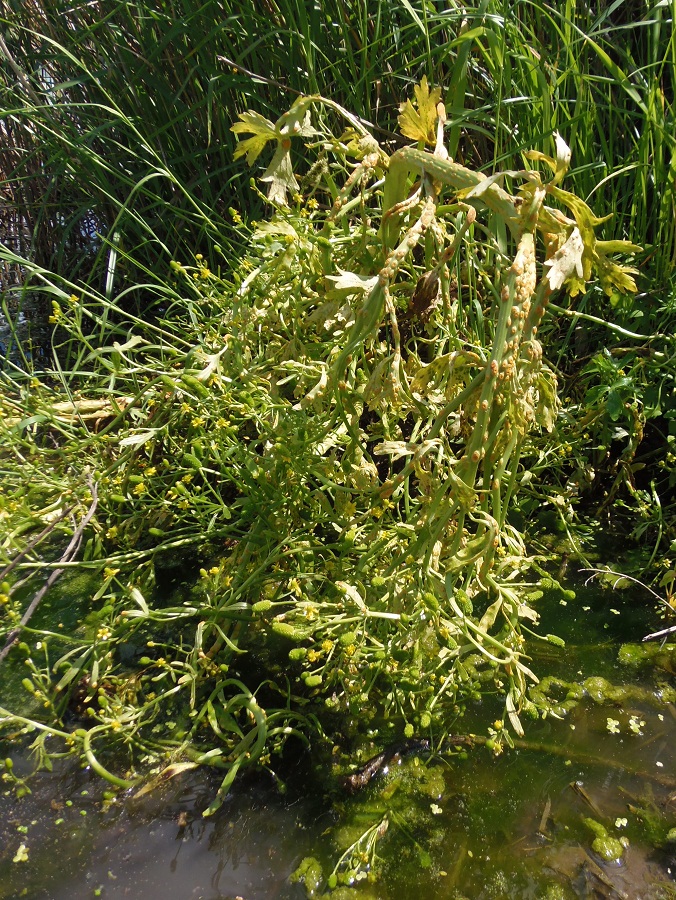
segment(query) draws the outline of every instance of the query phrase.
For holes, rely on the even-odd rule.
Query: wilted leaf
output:
[[[290,238],[295,243],[299,238],[298,233],[291,223],[283,220],[277,216],[271,220],[259,223],[253,236],[254,241],[269,236],[281,236]]]
[[[314,100],[312,97],[299,97],[293,104],[290,110],[282,115],[277,121],[274,126],[276,133],[279,137],[294,136],[310,137],[316,135],[317,131],[311,126],[310,115],[310,108]]]
[[[246,133],[253,133],[253,137],[240,141],[234,153],[234,159],[237,160],[246,154],[248,166],[252,165],[261,153],[268,141],[277,140],[278,136],[273,123],[255,111],[248,110],[238,115],[241,121],[234,123],[230,130],[237,134]]]
[[[583,269],[582,258],[584,250],[584,244],[579,229],[575,227],[562,247],[548,260],[543,265],[548,268],[546,276],[552,290],[557,290],[562,287],[564,283],[570,279],[573,274],[577,275],[578,279],[583,279]]]
[[[378,281],[378,276],[367,277],[339,269],[340,275],[336,276],[326,276],[326,282],[332,285],[326,294],[326,298],[337,299],[341,299],[350,295],[366,293],[371,291]]]
[[[157,433],[156,429],[149,430],[138,432],[127,436],[120,441],[120,447],[134,446],[135,447],[140,446],[155,437]]]
[[[262,181],[269,183],[268,198],[272,203],[284,206],[288,204],[286,197],[288,191],[297,192],[299,187],[292,170],[290,155],[291,137],[296,136],[307,137],[317,134],[310,121],[310,107],[313,101],[310,97],[301,97],[293,104],[292,108],[274,123],[254,111],[249,110],[239,115],[240,121],[231,126],[231,130],[237,134],[252,133],[253,137],[240,141],[234,153],[234,160],[246,154],[248,165],[253,164],[269,141],[276,140],[277,146],[273,159],[262,177]]]
[[[415,99],[413,103],[408,99],[402,106],[398,120],[400,129],[403,135],[415,141],[422,141],[431,146],[436,145],[436,131],[437,105],[441,99],[441,88],[429,89],[426,76],[422,77],[420,84],[414,86]]]
[[[530,160],[543,162],[550,167],[555,177],[550,184],[554,185],[561,181],[569,167],[571,158],[571,150],[558,132],[555,132],[556,157],[555,159],[546,154],[536,150],[530,150],[525,153],[526,158]]]
[[[488,632],[493,626],[502,607],[502,599],[500,596],[484,613],[479,623],[479,627],[481,631]]]
[[[364,611],[368,610],[358,590],[354,586],[342,581],[336,581],[335,583],[338,588],[355,603],[360,610]]]
[[[506,697],[506,709],[511,726],[514,731],[519,737],[523,737],[524,731],[517,713],[513,697],[511,692],[509,692]]]
[[[283,206],[287,206],[287,191],[294,193],[298,192],[299,185],[293,173],[289,149],[285,142],[280,142],[273,158],[260,181],[269,183],[268,198],[271,203]]]
[[[134,801],[151,793],[175,777],[187,771],[197,768],[197,762],[183,762],[171,764],[166,767],[153,777],[139,790],[134,795]]]

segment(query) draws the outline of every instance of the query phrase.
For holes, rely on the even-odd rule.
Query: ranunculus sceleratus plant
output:
[[[554,428],[558,389],[537,335],[551,294],[563,290],[575,296],[595,273],[607,291],[633,291],[632,270],[611,261],[611,254],[638,249],[625,242],[597,240],[598,220],[584,202],[560,186],[569,164],[568,147],[556,136],[556,155],[526,154],[541,167],[486,176],[450,160],[444,146],[445,115],[440,92],[422,81],[399,115],[402,135],[417,143],[388,154],[358,119],[322,97],[302,97],[275,124],[248,110],[232,128],[243,137],[236,153],[253,165],[270,142],[275,150],[263,178],[274,214],[249,230],[232,211],[251,248],[236,270],[221,278],[196,254],[195,263],[174,261],[161,290],[167,313],[161,322],[126,316],[107,296],[36,273],[55,298],[56,356],[73,364],[55,368],[53,385],[37,382],[10,395],[5,427],[20,431],[37,480],[55,472],[48,494],[60,510],[79,487],[83,465],[96,475],[97,505],[85,565],[106,567],[92,602],[98,620],[66,646],[45,630],[33,648],[24,642],[31,694],[42,702],[43,724],[2,709],[0,722],[40,729],[35,749],[47,759],[57,738],[109,780],[124,787],[134,782],[133,760],[183,759],[224,769],[224,782],[207,812],[215,812],[241,767],[266,763],[292,734],[304,740],[354,716],[362,727],[442,735],[455,726],[467,699],[498,691],[505,697],[504,727],[493,730],[495,752],[522,730],[521,714],[538,712],[528,698],[527,635],[538,618],[532,603],[546,574],[510,519],[541,432]],[[194,597],[178,604],[155,591],[155,559],[196,552],[207,561]],[[97,754],[110,745],[125,747],[133,767],[123,779],[106,771]],[[88,726],[67,731],[65,712],[80,694]],[[45,442],[29,422],[63,437]],[[336,136],[329,124],[343,117],[347,130]]]
[[[430,90],[424,78],[399,116],[402,134],[418,143],[388,155],[361,123],[329,100],[304,96],[274,124],[249,111],[232,128],[243,136],[236,154],[253,164],[269,140],[276,148],[263,178],[281,230],[288,194],[298,200],[299,185],[290,161],[293,138],[303,139],[319,156],[306,180],[314,197],[330,196],[329,207],[311,237],[326,287],[314,318],[333,325],[338,309],[349,326],[339,331],[329,356],[322,360],[318,380],[297,404],[311,420],[323,422],[325,459],[344,474],[339,491],[349,484],[351,501],[360,488],[362,516],[387,507],[396,524],[391,542],[378,550],[386,560],[370,583],[334,585],[333,591],[352,599],[364,622],[377,611],[397,617],[384,630],[399,634],[398,646],[436,658],[436,686],[423,701],[422,722],[428,721],[442,694],[462,680],[462,657],[488,664],[505,695],[508,720],[519,735],[528,679],[537,680],[524,661],[523,622],[538,620],[528,601],[527,585],[518,585],[513,574],[525,565],[522,541],[508,520],[508,508],[519,486],[521,456],[529,431],[552,428],[557,412],[556,378],[544,360],[537,333],[551,295],[562,290],[575,297],[595,274],[608,293],[636,291],[631,268],[612,262],[611,254],[639,250],[628,242],[597,240],[595,229],[601,223],[585,202],[560,186],[571,160],[565,140],[555,134],[556,157],[532,150],[525,158],[541,163],[548,178],[536,169],[502,172],[489,177],[451,160],[444,146],[445,113],[440,90]],[[490,311],[489,340],[479,345],[469,332],[462,298],[476,285]],[[350,127],[339,139],[311,125],[313,107],[343,114]],[[300,626],[307,619],[303,605],[292,601],[272,625]],[[392,649],[392,638],[363,629],[361,647]],[[399,691],[402,708],[419,705],[412,692]],[[350,163],[353,168],[339,189],[335,172]],[[313,654],[304,648],[295,655],[307,665]],[[326,654],[320,654],[322,679],[327,680]],[[374,556],[373,546],[364,541],[363,556]],[[504,183],[519,185],[511,194]],[[480,616],[472,607],[483,602]]]

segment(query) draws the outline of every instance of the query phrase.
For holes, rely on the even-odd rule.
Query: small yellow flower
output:
[[[98,629],[96,636],[98,640],[108,640],[111,636],[112,633],[110,629],[106,627],[102,627]]]
[[[186,473],[181,479],[183,483],[189,484],[193,479],[193,474],[191,473]]]
[[[139,496],[146,492],[147,487],[143,481],[136,484],[132,492],[138,496]]]
[[[152,477],[157,474],[157,470],[155,466],[151,466],[145,471],[145,475],[148,477]]]
[[[308,200],[307,204],[308,208],[312,210],[316,210],[318,207],[318,201],[313,197]]]
[[[116,576],[120,572],[119,568],[105,567],[103,573],[104,580],[110,579]]]
[[[194,417],[191,423],[192,427],[197,428],[203,425],[205,420],[201,417]]]

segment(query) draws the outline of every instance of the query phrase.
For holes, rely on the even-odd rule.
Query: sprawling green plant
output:
[[[3,709],[3,722],[41,729],[36,746],[46,761],[56,735],[116,785],[132,784],[139,759],[217,765],[226,773],[210,811],[216,810],[241,766],[267,762],[292,734],[304,741],[356,713],[367,723],[445,734],[469,698],[490,690],[505,696],[505,718],[496,747],[522,731],[521,711],[538,714],[525,689],[538,678],[529,670],[525,635],[538,617],[530,603],[543,573],[508,516],[528,473],[521,460],[554,425],[558,407],[556,381],[537,336],[552,293],[576,295],[595,274],[607,293],[634,291],[633,270],[613,262],[610,255],[640,249],[628,242],[597,239],[598,220],[584,201],[561,187],[571,153],[557,135],[555,157],[531,150],[526,157],[542,166],[487,176],[452,161],[444,144],[446,116],[440,93],[423,80],[398,117],[403,136],[418,143],[388,154],[361,122],[333,101],[302,96],[276,123],[248,110],[232,128],[242,137],[236,152],[252,165],[271,143],[274,153],[262,178],[275,214],[246,232],[251,248],[233,275],[220,278],[201,257],[172,263],[167,277],[139,286],[165,314],[160,321],[141,321],[103,295],[32,266],[32,279],[52,298],[56,367],[39,379],[14,370],[2,402],[3,454],[9,471],[4,516],[18,527],[30,506],[35,521],[89,517],[83,565],[103,573],[81,635],[37,628],[38,644],[22,643],[35,709],[25,714]],[[164,559],[182,552],[203,562],[201,585],[191,596],[166,596],[157,581]],[[105,769],[95,744],[128,750],[130,773],[115,776]],[[8,633],[24,612],[16,584],[4,588]],[[302,141],[314,161],[302,172],[294,171],[292,151]],[[15,570],[32,572],[39,563],[24,558]],[[330,116],[343,118],[346,131],[331,131]]]

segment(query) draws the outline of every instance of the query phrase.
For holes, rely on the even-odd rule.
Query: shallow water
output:
[[[242,781],[219,812],[209,820],[201,817],[218,783],[208,772],[190,772],[140,799],[128,793],[105,802],[101,780],[67,763],[31,780],[32,794],[19,800],[6,787],[0,799],[0,898],[141,898],[281,900],[306,897],[306,887],[289,879],[304,857],[314,856],[324,875],[314,896],[326,890],[326,880],[346,849],[363,835],[372,837],[376,855],[356,869],[354,853],[337,871],[357,874],[348,896],[404,900],[424,895],[437,898],[625,898],[648,900],[676,897],[676,842],[665,841],[668,830],[676,825],[676,712],[673,706],[649,700],[659,681],[673,686],[671,672],[620,665],[617,655],[622,641],[636,640],[659,624],[639,596],[589,588],[564,606],[556,598],[543,606],[543,630],[562,634],[569,644],[564,652],[548,644],[534,654],[533,669],[572,681],[600,675],[614,684],[631,684],[648,689],[646,695],[618,705],[599,705],[587,697],[562,720],[551,718],[527,725],[526,741],[532,749],[519,748],[496,758],[484,747],[475,747],[462,757],[408,758],[353,798],[341,795],[332,772],[313,773],[306,755],[287,774],[288,792],[282,796],[267,775]],[[628,845],[619,861],[601,859],[591,821]],[[486,701],[454,729],[483,731],[500,710]],[[13,862],[23,843],[27,860]],[[16,773],[28,764],[14,757]]]

